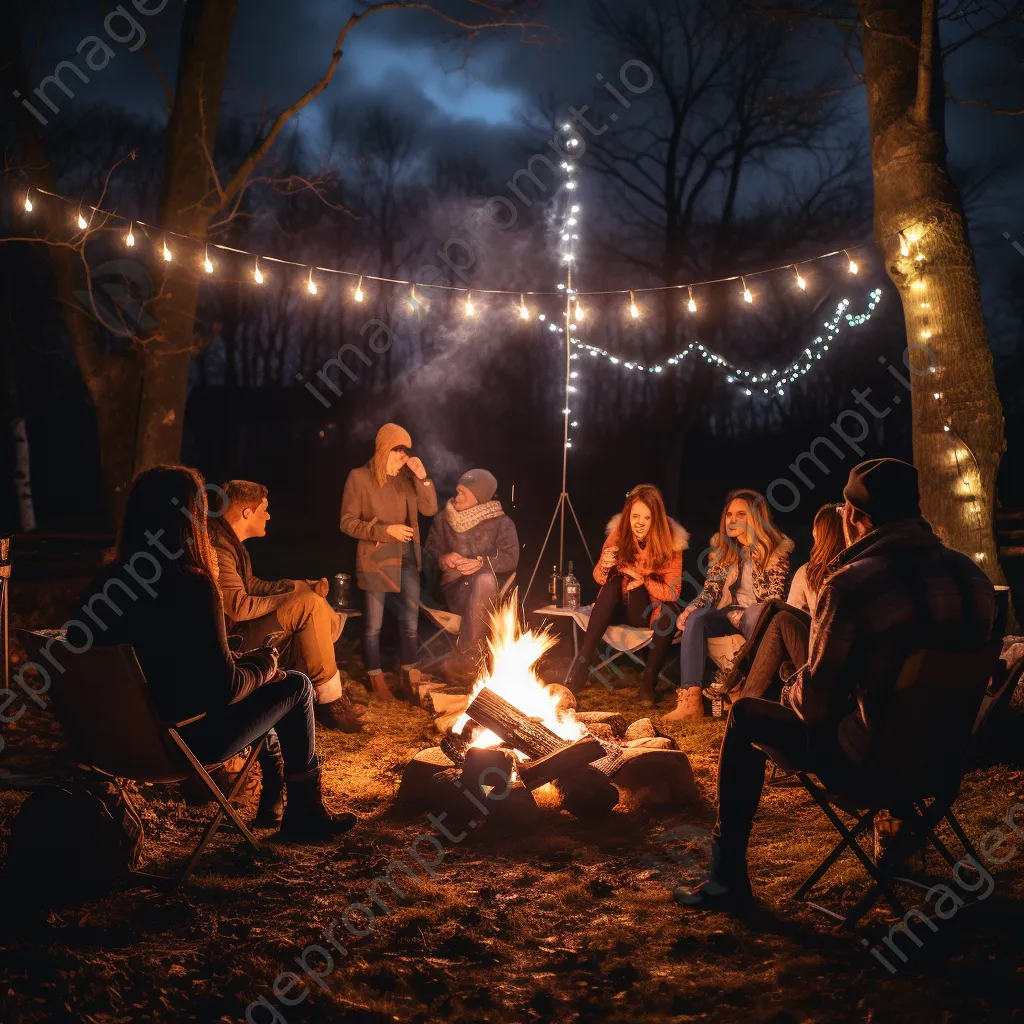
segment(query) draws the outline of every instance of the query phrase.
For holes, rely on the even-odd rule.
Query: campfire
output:
[[[660,733],[648,717],[628,723],[625,716],[610,711],[579,712],[573,693],[563,686],[543,683],[535,668],[557,641],[548,629],[535,631],[519,627],[515,597],[492,613],[487,666],[466,696],[432,689],[427,698],[438,715],[436,725],[442,736],[439,746],[421,750],[405,769],[398,800],[450,812],[456,819],[486,816],[487,822],[521,822],[537,817],[541,807],[562,808],[578,817],[607,812],[618,806],[628,809],[663,804],[682,804],[695,798],[695,787],[688,759],[672,738]]]

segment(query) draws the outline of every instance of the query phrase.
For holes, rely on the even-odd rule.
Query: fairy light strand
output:
[[[174,239],[205,251],[204,270],[211,249],[242,256],[248,261],[263,260],[306,271],[310,264],[197,238],[186,234],[167,230],[141,220],[129,218],[97,206],[83,204],[78,200],[33,186],[24,193],[23,206],[25,213],[35,212],[34,196],[45,196],[94,215],[99,214],[105,223],[133,225],[162,239],[163,258],[170,263],[174,258],[167,259],[168,239]],[[686,291],[689,312],[696,312],[692,289],[749,279],[793,269],[792,261],[747,273],[675,284],[626,287],[585,291],[574,290],[574,297],[631,296],[634,303],[636,296],[665,291]],[[411,279],[397,278],[316,265],[312,269],[318,274],[333,274],[358,280],[357,292],[362,293],[362,281],[409,286],[416,284],[419,288],[467,294],[468,289],[460,286],[415,282]],[[536,297],[562,297],[564,288],[553,291],[538,289],[504,288],[482,288],[474,286],[473,291],[479,294]],[[868,243],[835,249],[800,261],[805,264],[829,259],[839,255],[845,256],[851,273],[857,273],[859,267],[850,255]],[[576,224],[568,224],[571,218],[565,218],[562,235],[569,235],[568,241],[576,241]],[[564,185],[570,192],[578,189],[578,181],[571,179]],[[88,225],[95,232],[90,218]]]

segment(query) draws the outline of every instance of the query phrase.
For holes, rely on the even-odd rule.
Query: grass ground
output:
[[[917,927],[923,943],[904,963],[889,952],[893,975],[853,935],[834,932],[818,915],[788,898],[833,838],[802,791],[782,785],[768,789],[753,839],[750,859],[759,908],[747,919],[684,912],[671,901],[669,886],[696,869],[673,864],[681,827],[711,828],[716,760],[722,725],[710,719],[670,730],[691,760],[702,797],[698,804],[580,822],[552,808],[532,834],[471,833],[458,842],[416,839],[437,833],[422,813],[407,814],[393,802],[403,768],[416,751],[438,741],[427,713],[401,705],[373,706],[362,735],[317,737],[327,761],[326,788],[331,804],[356,811],[361,823],[335,848],[296,848],[269,843],[256,859],[227,836],[215,841],[192,885],[174,895],[138,888],[51,912],[35,925],[8,934],[0,946],[0,1021],[7,1022],[245,1021],[459,1022],[608,1021],[832,1021],[1010,1021],[1021,1017],[1023,969],[1021,947],[1024,847],[995,872],[992,896],[941,923],[936,933]],[[996,765],[970,773],[957,811],[975,841],[1024,798],[1024,772]],[[168,788],[146,790],[147,849],[167,866],[194,836],[205,811],[188,808]],[[32,710],[5,735],[4,767],[50,766],[62,759],[63,741],[48,712]],[[629,720],[646,716],[630,688],[613,694],[591,687],[580,702],[583,708],[621,711]],[[390,912],[373,905],[366,888],[396,858],[414,870],[416,884],[394,869],[406,899],[375,890]],[[829,875],[824,900],[842,902],[857,890],[859,875],[848,864]],[[0,841],[23,795],[0,791]],[[344,957],[321,933],[346,913],[362,939],[334,926]],[[1,906],[15,886],[46,886],[46,878],[4,878]],[[315,950],[304,955],[310,972],[323,974],[322,985],[302,969],[303,952],[313,943],[332,953],[333,971]],[[412,858],[412,844],[425,863],[437,862],[433,878]],[[370,929],[367,914],[352,907],[363,902],[377,912]],[[41,601],[45,621],[62,621]]]

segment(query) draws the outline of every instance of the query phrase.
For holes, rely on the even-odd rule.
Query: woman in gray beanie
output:
[[[474,653],[487,634],[489,613],[505,580],[518,564],[519,544],[515,526],[494,497],[497,490],[497,479],[485,469],[471,469],[460,478],[455,496],[446,503],[442,514],[434,518],[424,549],[428,559],[440,566],[443,597],[449,609],[463,618],[458,647],[468,653]]]

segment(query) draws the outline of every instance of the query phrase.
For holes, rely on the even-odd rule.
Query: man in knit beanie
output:
[[[719,812],[715,826],[712,876],[694,890],[676,890],[675,899],[683,905],[709,909],[740,906],[752,900],[746,849],[763,788],[767,748],[779,751],[797,767],[815,772],[827,788],[843,793],[871,780],[873,755],[887,726],[889,710],[908,656],[922,650],[979,652],[990,642],[995,615],[994,586],[971,558],[942,544],[920,512],[917,469],[902,460],[883,458],[864,461],[851,470],[844,492],[843,525],[847,549],[834,560],[819,591],[811,626],[808,659],[783,691],[781,703],[744,697],[734,703],[720,753],[718,777]],[[920,732],[914,742],[934,744],[927,758],[956,758],[957,751],[943,749],[944,731]],[[888,768],[912,776],[919,751],[912,744],[906,751],[907,765]],[[975,687],[968,677],[961,685]]]
[[[472,658],[480,652],[488,629],[488,618],[503,584],[518,565],[519,543],[515,527],[498,500],[494,500],[498,485],[495,476],[485,469],[471,469],[459,479],[456,494],[433,521],[424,549],[429,561],[435,563],[441,571],[441,589],[446,604],[451,611],[463,617],[458,647]]]

